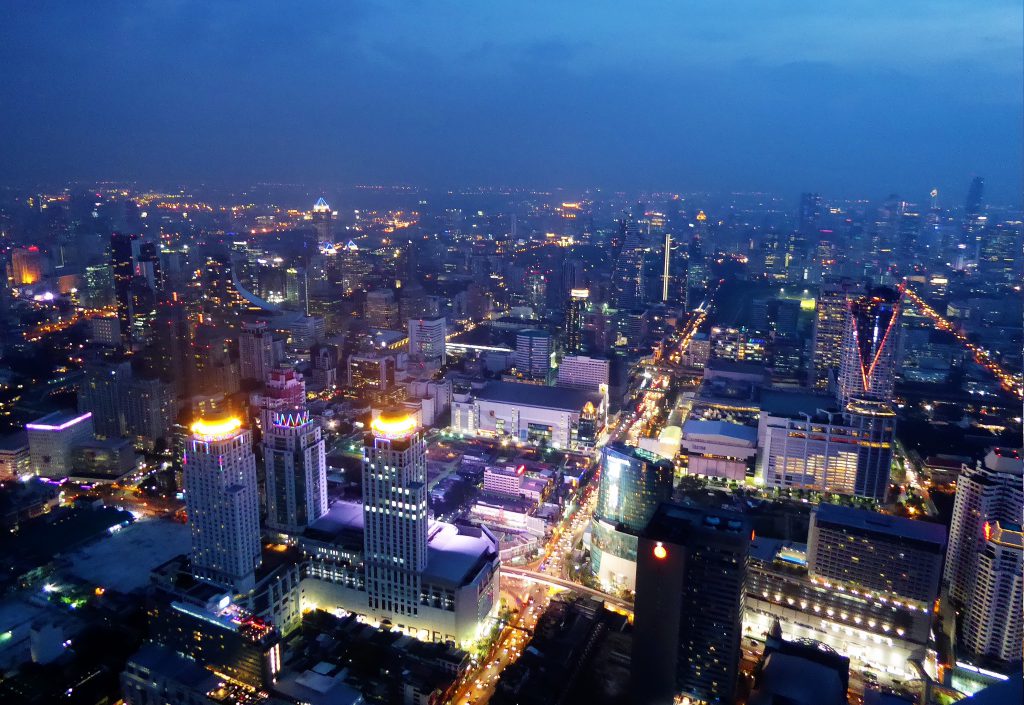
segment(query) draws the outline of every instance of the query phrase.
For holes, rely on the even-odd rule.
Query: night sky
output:
[[[1020,0],[800,0],[586,1],[412,0],[405,2],[214,1],[8,2],[0,22],[0,181],[17,184],[85,179],[137,179],[152,183],[201,182],[244,185],[260,181],[336,184],[406,183],[435,187],[478,185],[729,191],[765,190],[788,196],[802,190],[878,199],[894,192],[916,201],[937,185],[945,205],[961,205],[971,176],[984,175],[991,202],[1020,202],[1022,144],[1022,12]]]

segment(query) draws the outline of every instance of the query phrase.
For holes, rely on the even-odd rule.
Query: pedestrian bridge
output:
[[[535,571],[509,566],[502,566],[500,573],[504,576],[512,577],[547,586],[552,588],[568,590],[600,600],[619,611],[627,613],[632,617],[633,611],[633,605],[629,602],[574,582]]]

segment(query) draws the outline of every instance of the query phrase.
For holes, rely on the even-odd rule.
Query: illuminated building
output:
[[[87,307],[98,308],[107,306],[114,302],[112,271],[108,263],[94,264],[86,266],[84,276],[84,286],[81,294],[82,304]]]
[[[363,281],[369,269],[361,256],[358,246],[351,240],[340,250],[340,284],[345,295],[349,295],[363,287]]]
[[[759,437],[763,439],[760,457],[761,471],[766,486],[781,489],[801,489],[884,500],[889,485],[895,428],[895,415],[889,406],[881,402],[854,401],[845,412],[819,410],[812,413],[791,414],[770,409],[761,415]]]
[[[483,485],[483,492],[519,498],[521,495],[525,470],[525,466],[493,466],[489,465],[484,468]]]
[[[588,447],[594,444],[603,427],[607,408],[604,395],[585,390],[520,383],[490,381],[480,388],[453,394],[452,407],[452,426],[458,433],[513,439],[520,442],[548,444],[556,448]]]
[[[867,294],[851,301],[848,306],[845,329],[841,347],[838,386],[838,398],[841,407],[845,407],[851,399],[858,398],[886,402],[892,402],[896,370],[896,355],[900,325],[900,292],[883,287],[874,289]]]
[[[332,389],[338,385],[337,372],[339,357],[337,347],[333,345],[316,343],[310,349],[310,359],[312,370],[311,378],[313,387],[318,390],[327,390]]]
[[[550,374],[552,347],[552,336],[545,331],[533,329],[519,331],[516,336],[516,347],[514,355],[514,366],[520,373],[529,377],[544,379]]]
[[[542,317],[546,308],[548,284],[544,272],[537,269],[530,269],[526,274],[525,282],[526,294],[526,301],[537,317]]]
[[[358,394],[373,399],[378,398],[392,390],[395,385],[396,362],[394,356],[366,354],[368,355],[350,355],[348,361],[347,386]]]
[[[330,207],[322,196],[314,205],[311,214],[314,228],[317,234],[317,240],[318,244],[323,245],[333,243],[332,225],[333,213]]]
[[[741,514],[731,511],[678,506],[663,502],[638,541],[631,687],[638,703],[671,703],[677,695],[701,703],[733,704],[741,655],[741,636],[748,554],[752,531],[749,521]]]
[[[446,340],[447,336],[446,319],[442,317],[434,319],[408,319],[409,354],[421,357],[426,360],[437,360],[444,366],[446,359]]]
[[[813,353],[812,384],[819,389],[824,389],[828,386],[830,372],[839,368],[844,333],[846,329],[848,305],[857,288],[851,280],[844,279],[837,282],[824,283],[819,290],[816,306],[813,335]]]
[[[243,593],[253,590],[256,582],[255,573],[261,562],[261,550],[256,463],[250,433],[236,417],[195,421],[185,445],[183,480],[186,507],[192,539],[191,565],[194,576]]]
[[[1019,522],[1024,512],[1024,463],[1019,450],[996,448],[988,452],[984,460],[973,467],[964,464],[956,480],[956,491],[944,575],[952,602],[961,608],[967,604],[974,587],[977,574],[975,564],[979,553],[984,547],[984,524],[998,522],[1008,523]]]
[[[597,392],[607,389],[609,383],[610,367],[610,361],[606,359],[589,357],[580,355],[571,355],[563,358],[558,368],[557,375],[557,385],[561,387],[569,387]]]
[[[43,254],[36,245],[25,248],[15,248],[11,254],[11,270],[13,282],[17,286],[32,285],[41,281],[43,274]]]
[[[25,425],[28,437],[31,470],[34,474],[53,479],[61,479],[68,476],[72,468],[72,456],[73,448],[80,443],[91,441],[95,435],[91,412],[82,413],[55,411]]]
[[[318,423],[310,418],[309,412],[302,408],[286,408],[269,413],[263,429],[263,444],[266,484],[267,522],[269,527],[283,531],[298,533],[325,514],[328,506],[325,445]]]
[[[20,478],[31,473],[32,464],[27,434],[13,434],[0,438],[0,481]]]
[[[673,484],[673,466],[670,462],[645,450],[631,447],[621,443],[610,443],[603,450],[597,503],[592,522],[591,568],[601,585],[610,590],[634,590],[636,583],[637,549],[637,537],[644,529],[660,503],[671,499]]]
[[[911,602],[923,610],[930,610],[939,592],[946,541],[946,531],[941,525],[832,504],[821,503],[811,516],[807,553],[809,575],[818,581],[888,596]]]
[[[622,230],[623,246],[617,256],[612,272],[612,291],[614,305],[621,309],[631,309],[638,308],[643,304],[645,287],[644,276],[644,264],[646,248],[635,218],[631,214],[627,214],[622,221]]]
[[[398,327],[399,319],[399,307],[395,297],[395,292],[391,289],[379,289],[367,292],[365,306],[365,316],[367,323],[370,327],[382,329],[393,329]]]
[[[270,370],[280,365],[283,358],[283,345],[281,341],[277,340],[265,321],[257,321],[244,323],[239,338],[239,354],[240,374],[242,379],[256,381],[262,384],[266,379]]]
[[[957,642],[959,657],[962,653],[971,661],[991,659],[1009,674],[1018,670],[1024,645],[1024,548],[1024,530],[1018,522],[991,521],[983,524],[983,543],[974,563],[975,574],[962,619],[963,625],[961,640]]]
[[[765,359],[765,350],[766,342],[764,338],[752,334],[744,329],[713,327],[710,332],[710,354],[711,358],[726,360],[764,363]]]
[[[582,351],[582,341],[583,315],[589,295],[589,290],[573,288],[570,292],[569,299],[565,314],[565,352],[575,354]]]
[[[134,234],[116,232],[111,235],[110,244],[110,261],[114,286],[115,301],[117,309],[117,314],[124,343],[130,347],[133,329],[132,300],[132,281],[134,276],[133,261],[133,253],[134,243],[139,237]]]

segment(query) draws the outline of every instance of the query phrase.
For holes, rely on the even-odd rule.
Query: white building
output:
[[[983,524],[983,546],[974,563],[976,572],[963,619],[962,638],[957,647],[964,647],[972,658],[994,659],[1007,664],[1020,661],[1024,631],[1024,611],[1020,608],[1024,600],[1024,534],[1019,523],[1003,523],[996,521]]]
[[[58,479],[67,477],[72,468],[72,449],[78,444],[93,440],[94,430],[91,412],[83,413],[56,411],[25,425],[28,437],[31,472],[44,477]]]
[[[549,374],[551,365],[552,341],[552,335],[545,331],[533,329],[518,331],[516,338],[516,347],[514,355],[514,365],[519,372],[526,375],[541,377],[545,377]]]
[[[757,428],[727,421],[691,419],[686,421],[683,427],[683,438],[681,446],[688,456],[688,473],[709,477],[719,477],[737,481],[745,481],[747,469],[751,466],[757,451]]]
[[[487,492],[515,497],[519,497],[521,492],[523,477],[525,473],[525,466],[511,467],[487,465],[484,470],[483,490]]]
[[[974,468],[964,465],[957,482],[944,574],[950,596],[957,605],[966,605],[975,582],[975,563],[985,541],[983,526],[988,522],[1019,522],[1024,512],[1024,463],[1019,450],[995,448]]]
[[[233,589],[237,593],[247,592],[255,588],[255,572],[261,562],[261,536],[259,522],[259,501],[255,459],[250,432],[242,427],[239,418],[201,420],[192,425],[183,460],[185,501],[192,540],[191,562],[193,575]]]
[[[545,443],[561,448],[592,446],[604,425],[606,406],[602,394],[580,390],[510,382],[489,382],[467,394],[454,394],[452,405],[452,427],[460,433],[496,437],[508,437],[522,442]]]
[[[268,416],[269,423],[263,429],[263,442],[266,484],[267,521],[268,527],[289,532],[300,532],[327,512],[328,507],[325,445],[319,424],[310,418],[309,412],[303,409],[271,411]]]
[[[558,368],[557,379],[558,386],[578,388],[598,392],[609,387],[610,360],[578,355],[565,356]]]
[[[441,365],[445,364],[446,358],[446,342],[447,330],[445,317],[434,319],[408,319],[409,354],[421,356],[428,360],[439,360]]]
[[[239,339],[239,351],[240,373],[242,379],[256,380],[262,383],[270,370],[280,365],[283,355],[283,347],[279,341],[275,341],[274,335],[269,329],[266,321],[258,321],[243,324]]]

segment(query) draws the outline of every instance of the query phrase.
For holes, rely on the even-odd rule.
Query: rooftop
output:
[[[760,400],[760,405],[763,411],[776,416],[796,416],[801,413],[814,414],[818,409],[831,410],[836,408],[835,400],[830,395],[805,392],[795,392],[765,389],[761,391]]]
[[[92,412],[80,413],[76,411],[64,410],[52,412],[32,422],[25,425],[26,429],[32,430],[55,431],[60,431],[75,425],[92,417]]]
[[[757,428],[755,427],[718,420],[713,421],[694,419],[684,422],[683,433],[687,439],[718,437],[724,439],[746,443],[752,446],[757,444]]]
[[[819,505],[815,513],[817,523],[826,522],[887,535],[895,537],[937,544],[942,546],[946,545],[946,530],[942,525],[843,506],[823,503]]]
[[[550,408],[574,412],[578,412],[589,402],[599,406],[602,400],[600,394],[584,390],[567,388],[508,382],[490,381],[474,393],[475,397],[482,400],[508,403],[541,408]]]

